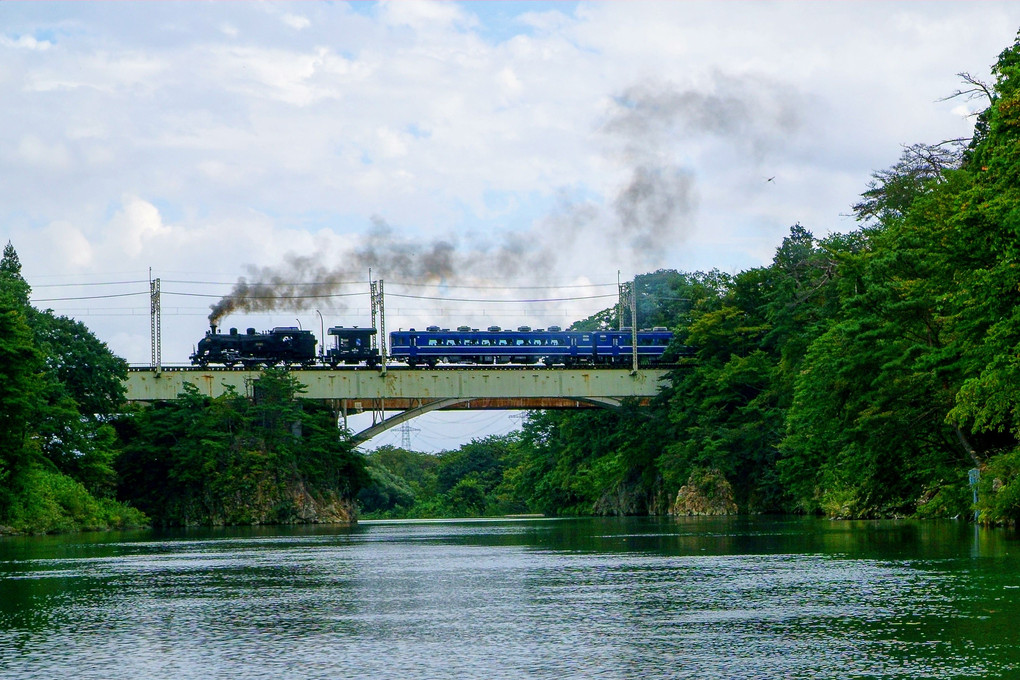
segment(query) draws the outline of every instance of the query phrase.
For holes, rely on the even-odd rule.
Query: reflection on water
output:
[[[813,519],[729,518],[423,522],[367,522],[354,527],[277,528],[0,539],[0,678],[521,678],[603,677],[608,678],[873,678],[1020,677],[1018,541],[1010,533],[953,522],[835,522]]]

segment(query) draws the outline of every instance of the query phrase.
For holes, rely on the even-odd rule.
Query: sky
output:
[[[298,326],[320,333],[331,325],[370,325],[368,277],[385,281],[386,327],[565,325],[614,304],[617,281],[660,268],[733,272],[767,264],[792,225],[801,224],[818,236],[855,229],[850,210],[874,172],[894,164],[904,145],[968,137],[981,102],[945,98],[961,88],[961,71],[988,81],[990,67],[1020,29],[1020,2],[425,2],[398,0],[390,2],[1,2],[0,23],[0,241],[16,247],[36,305],[78,319],[131,364],[150,363],[150,279],[160,279],[162,364],[183,364],[209,326],[211,305],[225,309],[221,327]],[[517,425],[503,413],[435,414],[413,421],[416,446],[432,451]],[[283,298],[262,306],[233,296],[241,282],[279,282]]]

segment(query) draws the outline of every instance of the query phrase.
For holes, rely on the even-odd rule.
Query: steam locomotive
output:
[[[192,364],[203,367],[213,363],[231,367],[239,364],[247,368],[281,365],[298,365],[306,367],[321,363],[335,367],[340,364],[356,364],[365,363],[371,367],[380,363],[379,351],[372,347],[372,338],[376,333],[375,329],[333,327],[327,332],[335,338],[334,346],[321,356],[316,353],[317,341],[312,332],[294,327],[277,327],[261,333],[249,327],[243,335],[235,328],[231,328],[227,334],[220,334],[215,324],[198,343],[190,359]]]
[[[246,367],[300,364],[304,366],[314,365],[317,360],[315,348],[316,340],[312,333],[295,327],[278,327],[260,334],[253,328],[248,328],[243,335],[235,328],[230,328],[228,335],[217,332],[216,326],[212,326],[198,343],[195,351],[190,357],[192,364],[204,367],[210,364],[220,364],[231,367],[239,363]]]
[[[514,330],[491,326],[484,330],[462,326],[454,330],[430,326],[425,331],[403,330],[390,333],[388,359],[411,367],[444,364],[498,365],[503,364],[535,364],[571,366],[586,365],[598,366],[631,365],[633,354],[631,329],[615,331],[565,331],[556,325],[542,330],[521,326]],[[334,343],[321,355],[316,354],[316,340],[312,332],[294,327],[280,327],[261,333],[250,327],[243,335],[234,328],[222,335],[214,325],[200,341],[190,359],[193,365],[221,364],[230,368],[238,364],[248,368],[279,365],[366,365],[373,368],[381,363],[380,352],[371,345],[377,329],[337,326],[327,329]],[[638,360],[643,365],[660,363],[673,335],[666,328],[658,327],[636,333]]]

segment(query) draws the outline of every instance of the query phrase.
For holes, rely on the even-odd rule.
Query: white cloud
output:
[[[406,156],[408,149],[407,144],[405,140],[407,136],[399,134],[393,130],[388,128],[378,128],[377,133],[380,143],[380,148],[381,154],[386,157]]]
[[[32,134],[27,134],[20,139],[17,148],[18,159],[28,165],[51,170],[60,171],[69,169],[72,163],[70,152],[65,144],[59,141],[47,142]]]
[[[47,40],[39,40],[30,35],[23,35],[15,39],[5,36],[0,36],[0,46],[18,49],[25,49],[35,51],[44,51],[53,47],[53,43]]]
[[[282,16],[281,19],[285,25],[296,30],[301,30],[309,27],[311,23],[307,17],[287,13]]]
[[[307,106],[323,100],[341,97],[343,84],[363,78],[365,74],[352,66],[348,60],[334,54],[327,48],[317,48],[311,51],[297,51],[243,47],[215,49],[206,57],[223,85],[243,99],[249,96],[272,99],[296,106]]]
[[[171,228],[164,224],[158,209],[151,203],[136,196],[125,196],[121,210],[116,213],[109,226],[108,239],[119,246],[128,257],[136,258],[146,249],[151,249],[154,243],[171,235]],[[159,251],[150,251],[154,255]]]
[[[133,92],[151,90],[159,77],[169,71],[171,66],[158,58],[132,51],[123,51],[118,53],[96,52],[76,56],[69,62],[62,59],[58,61],[50,60],[40,66],[31,68],[26,75],[25,84],[26,89],[42,93],[89,88],[108,94],[129,91]]]
[[[501,87],[505,96],[509,99],[516,97],[523,92],[523,84],[517,76],[512,68],[506,67],[499,71],[497,77],[497,81]]]
[[[420,35],[431,31],[478,26],[474,16],[462,10],[457,4],[448,2],[433,2],[425,0],[386,0],[380,3],[380,17],[383,22],[392,26],[409,27]]]
[[[43,229],[42,235],[47,244],[50,256],[67,265],[71,270],[80,271],[93,264],[94,250],[90,242],[80,230],[72,223],[62,220],[53,222]]]

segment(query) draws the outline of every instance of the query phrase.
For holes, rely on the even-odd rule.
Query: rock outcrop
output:
[[[672,514],[689,516],[700,515],[708,516],[738,514],[738,508],[734,498],[732,487],[720,471],[713,469],[696,469],[691,474],[686,484],[679,489],[672,510]]]

